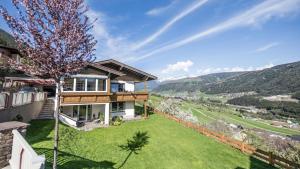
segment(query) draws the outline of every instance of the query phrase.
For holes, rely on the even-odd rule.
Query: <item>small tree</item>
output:
[[[88,17],[84,14],[87,12],[87,8],[84,4],[84,0],[11,0],[18,13],[18,16],[11,16],[3,6],[0,6],[0,12],[3,17],[11,29],[14,37],[18,45],[18,48],[25,61],[21,63],[17,63],[13,60],[10,60],[11,66],[16,69],[24,71],[30,74],[54,79],[56,83],[55,120],[55,130],[54,153],[53,168],[57,168],[58,138],[58,114],[60,110],[61,79],[69,75],[77,72],[88,63],[94,60],[94,49],[96,42],[93,36],[88,32],[92,27],[92,23],[88,21]]]

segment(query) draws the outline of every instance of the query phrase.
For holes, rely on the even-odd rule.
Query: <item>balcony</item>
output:
[[[148,92],[116,92],[111,95],[111,101],[118,101],[116,102],[125,101],[141,101],[148,100]]]
[[[62,95],[62,104],[78,104],[97,103],[102,103],[126,101],[141,101],[148,100],[148,92],[118,92],[114,93],[100,92],[63,92]]]

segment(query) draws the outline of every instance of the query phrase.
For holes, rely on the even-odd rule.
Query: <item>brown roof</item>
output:
[[[96,64],[106,66],[104,67],[109,67],[106,65],[111,64],[113,64],[119,66],[123,69],[124,68],[141,76],[147,77],[145,78],[148,80],[155,80],[158,78],[155,76],[138,69],[133,67],[120,62],[113,59],[107,59],[109,60],[105,60],[96,62]]]
[[[125,74],[119,71],[106,67],[100,64],[95,63],[91,63],[88,65],[96,68],[107,72],[110,73],[120,76],[124,76]]]

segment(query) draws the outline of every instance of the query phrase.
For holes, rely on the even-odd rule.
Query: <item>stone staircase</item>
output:
[[[54,99],[52,98],[48,98],[44,104],[42,109],[38,117],[36,118],[39,119],[54,119]]]

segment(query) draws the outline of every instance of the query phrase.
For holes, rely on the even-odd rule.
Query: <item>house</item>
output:
[[[41,79],[37,77],[34,77],[23,72],[18,70],[12,69],[9,64],[9,58],[18,62],[22,62],[22,59],[18,50],[14,48],[6,46],[0,44],[0,122],[5,122],[13,120],[18,120],[22,121],[27,122],[38,117],[43,107],[45,100],[47,100],[47,93],[43,92],[43,86],[46,84],[53,84],[53,80],[45,79]]]
[[[118,115],[124,119],[131,119],[135,118],[135,101],[143,102],[144,106],[144,110],[145,112],[148,98],[147,85],[147,81],[154,80],[158,78],[143,71],[137,69],[125,64],[112,59],[107,60],[96,62],[85,67],[79,73],[68,78],[63,79],[63,84],[61,98],[61,106],[60,120],[70,125],[77,127],[84,125],[89,122],[98,122],[104,125],[109,125],[109,121]],[[144,82],[144,91],[135,91],[135,83],[140,83]]]

